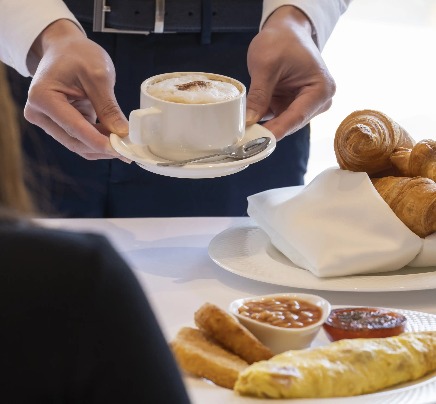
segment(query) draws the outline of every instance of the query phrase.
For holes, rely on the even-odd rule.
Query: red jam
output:
[[[334,341],[342,339],[359,338],[381,338],[399,335],[404,332],[407,320],[404,315],[384,309],[363,307],[351,308],[333,309],[330,314],[323,327],[330,341]]]

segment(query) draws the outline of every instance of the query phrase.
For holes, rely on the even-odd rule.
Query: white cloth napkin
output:
[[[381,272],[394,271],[406,266],[436,266],[436,234],[432,234],[425,239],[421,239],[404,225],[376,191],[366,173],[345,171],[337,168],[331,168],[321,173],[306,187],[297,188],[293,187],[268,190],[248,197],[248,213],[269,236],[273,245],[294,263],[320,277],[329,277]]]

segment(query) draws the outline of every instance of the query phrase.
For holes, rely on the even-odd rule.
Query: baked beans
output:
[[[248,301],[238,308],[238,313],[252,319],[261,322],[267,323],[274,326],[286,328],[302,328],[318,322],[322,316],[322,311],[320,307],[306,301],[289,297],[273,297],[256,300]]]

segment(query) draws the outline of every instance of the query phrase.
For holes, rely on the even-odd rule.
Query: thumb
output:
[[[266,115],[269,110],[270,103],[272,96],[272,87],[268,86],[265,82],[258,81],[253,78],[247,95],[246,116],[246,124],[250,125],[254,124],[260,120]]]
[[[101,93],[90,97],[91,102],[95,110],[99,122],[109,131],[123,137],[127,136],[129,131],[129,126],[128,121],[118,104],[118,103],[112,90],[111,92],[105,94]]]

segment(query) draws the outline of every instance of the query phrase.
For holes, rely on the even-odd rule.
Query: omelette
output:
[[[418,379],[436,369],[436,331],[432,332],[412,332],[393,337],[368,339],[364,338],[339,340],[328,345],[297,351],[290,351],[277,355],[270,359],[252,364],[240,373],[233,390],[242,395],[275,398],[319,398],[352,396],[370,393],[401,383]]]

